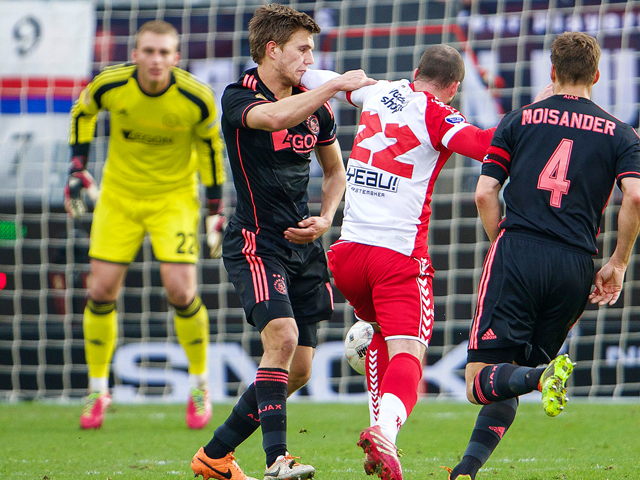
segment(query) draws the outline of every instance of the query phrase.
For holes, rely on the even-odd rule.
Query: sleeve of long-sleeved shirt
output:
[[[93,79],[83,90],[71,110],[71,118],[69,144],[72,148],[72,154],[87,156],[90,144],[94,136],[98,113],[103,109],[110,109],[105,103],[108,97],[107,93],[112,90],[126,85],[136,68],[136,64],[122,64],[106,68]]]
[[[202,183],[208,187],[221,187],[224,183],[226,179],[224,164],[224,149],[213,91],[209,90],[210,94],[208,94],[202,98],[207,108],[208,116],[196,125],[195,132],[195,151],[198,157],[198,167]]]
[[[69,143],[72,149],[72,155],[75,156],[79,155],[87,157],[88,156],[90,144],[94,136],[97,118],[97,116],[102,107],[99,103],[100,97],[96,97],[96,93],[99,89],[100,80],[99,75],[83,89],[79,97],[76,101],[71,110],[70,129]]]

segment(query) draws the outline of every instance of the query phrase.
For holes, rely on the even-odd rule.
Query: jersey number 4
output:
[[[393,174],[406,178],[411,178],[413,171],[413,165],[401,162],[395,159],[399,156],[407,152],[420,145],[420,141],[411,130],[409,126],[405,125],[401,127],[397,124],[388,124],[385,126],[384,133],[387,138],[392,138],[397,139],[395,143],[375,153],[371,156],[371,151],[358,145],[364,140],[382,132],[382,127],[379,115],[366,111],[361,114],[360,125],[364,125],[364,129],[359,132],[354,141],[354,145],[350,157],[364,163],[369,163],[370,156],[371,158],[371,165],[375,167]]]
[[[562,139],[562,140],[546,164],[539,176],[537,189],[550,191],[550,205],[557,208],[561,207],[562,196],[567,194],[570,186],[570,182],[567,178],[567,173],[573,145],[573,141],[569,139]]]

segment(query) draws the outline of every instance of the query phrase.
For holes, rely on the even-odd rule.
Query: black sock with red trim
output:
[[[511,364],[503,363],[504,364],[489,365],[483,368],[476,376],[474,380],[473,391],[474,396],[478,403],[483,404],[500,401],[516,397],[528,393],[537,389],[540,378],[545,368],[537,368],[523,367]]]
[[[276,368],[258,368],[255,384],[259,416],[263,435],[263,446],[266,456],[266,467],[272,466],[278,456],[286,454],[286,419],[286,403],[288,392],[288,370]]]

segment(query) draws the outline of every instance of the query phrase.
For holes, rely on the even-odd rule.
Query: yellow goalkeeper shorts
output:
[[[200,215],[200,201],[191,190],[171,193],[150,197],[125,196],[103,189],[95,208],[91,230],[89,257],[96,259],[116,263],[129,264],[134,260],[148,231],[154,254],[160,262],[177,263],[193,263],[197,261],[199,248],[198,235],[198,227]]]

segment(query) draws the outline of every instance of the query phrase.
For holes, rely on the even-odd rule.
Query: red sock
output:
[[[400,399],[404,405],[408,416],[411,412],[417,401],[417,392],[419,383],[422,377],[422,368],[421,361],[414,356],[408,353],[399,353],[392,358],[384,375],[380,389],[380,397],[386,393],[391,393]]]
[[[381,382],[384,377],[386,371],[389,364],[388,352],[386,343],[381,333],[376,332],[373,336],[372,341],[368,348],[366,360],[366,369],[367,387],[370,394],[370,410],[371,424],[373,425],[374,421],[378,419],[381,393],[380,392]]]

